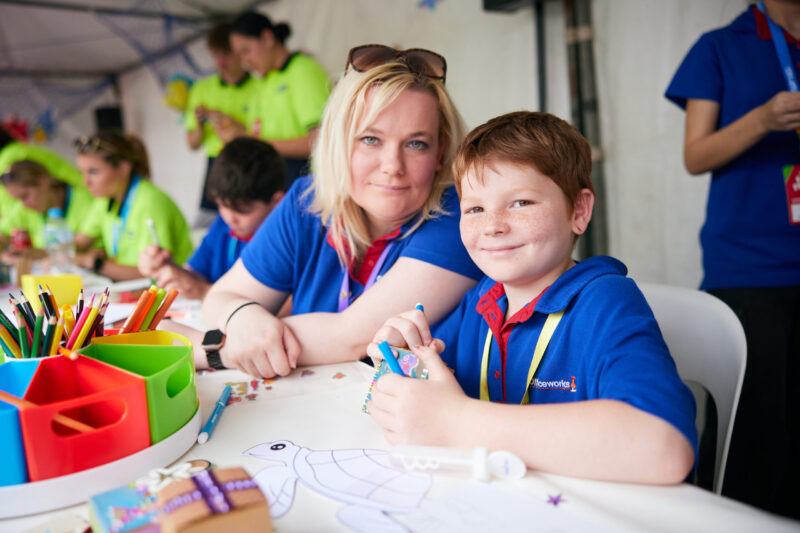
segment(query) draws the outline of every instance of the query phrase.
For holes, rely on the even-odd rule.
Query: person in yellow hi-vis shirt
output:
[[[74,165],[54,152],[44,147],[17,141],[0,125],[0,174],[7,172],[12,164],[18,161],[29,160],[42,164],[47,170],[49,175],[71,186],[83,184],[80,172]],[[4,186],[0,185],[0,218],[9,214],[15,206],[19,205],[19,201],[9,194]]]
[[[200,207],[216,211],[217,207],[214,201],[207,196],[206,191],[209,171],[213,162],[225,144],[217,134],[211,122],[219,114],[224,114],[239,122],[245,122],[250,102],[255,96],[258,82],[244,70],[237,55],[231,50],[230,41],[231,24],[227,23],[219,23],[211,29],[207,37],[207,46],[212,56],[217,73],[196,81],[192,86],[184,118],[184,124],[187,134],[187,143],[192,150],[202,147],[208,158],[208,164]]]
[[[284,23],[273,24],[268,17],[256,12],[245,12],[233,20],[231,31],[231,48],[239,57],[243,67],[259,78],[255,97],[248,108],[247,119],[243,122],[234,120],[230,117],[222,116],[214,122],[218,133],[225,143],[238,136],[247,135],[269,142],[284,159],[287,169],[287,185],[291,184],[294,179],[309,173],[308,160],[315,130],[319,125],[330,91],[330,81],[326,72],[317,61],[308,55],[298,52],[290,52],[285,43],[291,32],[290,27]]]
[[[134,136],[111,131],[100,131],[95,136],[76,138],[77,164],[84,176],[85,183],[92,195],[105,200],[94,204],[83,230],[89,237],[100,237],[104,247],[99,251],[78,245],[76,263],[112,280],[134,279],[142,276],[136,265],[141,252],[148,244],[155,244],[169,251],[177,263],[183,264],[193,252],[188,226],[181,212],[169,196],[149,181],[149,163],[143,143]]]
[[[86,218],[86,213],[91,211],[92,205],[96,200],[82,184],[69,184],[51,175],[45,166],[33,160],[23,160],[14,163],[0,176],[0,180],[8,193],[20,202],[11,208],[0,219],[0,249],[8,245],[12,231],[21,229],[28,233],[33,247],[39,249],[45,248],[44,227],[48,220],[50,210],[59,209],[71,232],[76,236],[82,233]]]

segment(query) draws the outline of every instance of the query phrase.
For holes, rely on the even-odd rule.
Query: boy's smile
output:
[[[584,232],[591,216],[592,193],[586,189],[582,190],[572,211],[564,193],[555,182],[532,167],[497,161],[484,165],[479,176],[474,168],[467,172],[461,181],[461,238],[472,259],[481,270],[491,278],[504,284],[510,303],[513,296],[523,305],[535,297],[572,265],[571,255],[575,236]]]

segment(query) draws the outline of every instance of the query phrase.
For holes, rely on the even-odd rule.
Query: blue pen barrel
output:
[[[400,375],[405,376],[388,342],[384,341],[378,345],[379,348],[391,370],[395,373]]]

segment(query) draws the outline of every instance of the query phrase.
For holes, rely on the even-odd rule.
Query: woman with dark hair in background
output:
[[[231,47],[239,57],[243,67],[260,78],[244,124],[227,115],[218,114],[210,118],[220,137],[225,143],[240,135],[249,135],[270,142],[287,163],[287,184],[291,183],[295,178],[308,173],[308,160],[311,150],[313,130],[319,125],[330,90],[330,81],[326,73],[316,60],[302,53],[289,51],[284,43],[292,31],[286,23],[273,24],[267,16],[253,12],[247,12],[238,16],[231,24]]]
[[[76,247],[80,253],[76,257],[76,264],[116,281],[141,277],[137,264],[140,253],[154,241],[149,226],[150,219],[160,247],[167,249],[178,264],[183,264],[192,253],[189,229],[183,215],[169,196],[149,181],[150,168],[144,145],[134,136],[111,131],[102,131],[92,136],[76,139],[77,163],[83,174],[86,186],[94,197],[107,200],[95,203],[83,230],[91,237],[101,237],[103,249],[90,249],[76,239]]]

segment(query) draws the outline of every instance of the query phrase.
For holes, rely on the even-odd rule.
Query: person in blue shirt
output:
[[[214,161],[210,170],[207,187],[209,196],[219,207],[219,213],[209,229],[200,246],[183,266],[173,263],[170,252],[155,245],[148,246],[140,256],[138,266],[143,275],[152,277],[161,288],[179,290],[186,298],[203,299],[213,283],[231,268],[262,223],[285,195],[285,165],[282,158],[272,146],[257,139],[242,137],[235,139],[226,145]]]
[[[258,231],[238,262],[210,290],[203,304],[204,323],[227,334],[219,354],[221,364],[258,376],[286,375],[298,364],[315,364],[361,359],[375,330],[388,318],[424,299],[433,321],[446,315],[481,276],[458,238],[458,204],[452,185],[451,163],[463,131],[461,120],[445,88],[445,60],[437,54],[423,50],[400,51],[378,44],[351,49],[345,72],[333,92],[323,118],[313,156],[313,175],[296,180],[283,200]],[[291,294],[292,315],[280,320],[274,315]]]
[[[800,2],[764,0],[763,6],[752,5],[727,26],[704,33],[687,54],[666,90],[666,97],[685,111],[684,165],[692,175],[711,173],[705,220],[700,235],[703,254],[704,277],[700,288],[723,300],[736,313],[744,328],[748,347],[746,371],[734,423],[722,494],[774,512],[800,519],[798,478],[800,473],[800,377],[800,150],[797,130],[800,126],[800,92],[791,90],[785,73],[796,78],[800,61]],[[785,47],[786,55],[783,61],[779,50]]]
[[[463,298],[459,307],[430,331],[427,309],[408,311],[387,321],[377,332],[367,351],[374,358],[382,357],[376,345],[384,340],[395,346],[409,346],[429,370],[429,379],[410,379],[394,374],[385,374],[376,382],[368,409],[389,443],[467,447],[480,446],[514,452],[532,469],[591,479],[658,484],[681,483],[693,466],[697,442],[694,397],[680,379],[651,310],[622,263],[604,255],[576,262],[571,257],[576,240],[588,227],[594,202],[590,145],[575,128],[555,116],[543,113],[518,112],[500,116],[473,130],[462,143],[454,164],[461,214],[461,240],[486,277]]]

